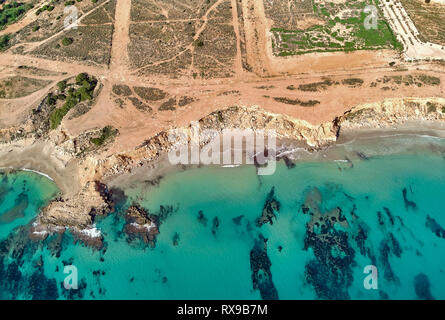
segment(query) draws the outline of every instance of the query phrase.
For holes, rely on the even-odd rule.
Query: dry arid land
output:
[[[222,129],[229,128],[275,129],[280,138],[304,142],[311,151],[335,143],[342,129],[389,127],[411,120],[439,122],[445,120],[445,44],[442,26],[434,24],[425,30],[425,21],[445,18],[445,5],[438,1],[404,0],[400,1],[334,0],[330,1],[308,0],[106,0],[57,1],[21,0],[18,5],[31,4],[16,20],[5,24],[0,30],[0,168],[38,170],[52,177],[61,189],[61,196],[42,211],[35,228],[50,230],[60,226],[82,229],[94,224],[94,214],[107,213],[111,206],[101,183],[145,165],[151,165],[171,148],[166,135],[169,129],[184,127],[197,120],[206,128]],[[378,30],[362,30],[362,7],[373,3],[378,8]],[[72,4],[77,8],[78,19],[67,23],[66,7]],[[2,2],[2,11],[13,0]]]

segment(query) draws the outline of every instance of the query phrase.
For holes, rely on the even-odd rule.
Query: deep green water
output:
[[[437,139],[417,138],[421,148],[400,154],[376,155],[386,143],[360,149],[361,157],[356,154],[357,146],[345,146],[351,162],[323,161],[298,162],[290,169],[280,162],[274,175],[257,177],[254,167],[224,168],[206,167],[177,172],[163,177],[158,185],[139,183],[124,188],[125,196],[117,206],[117,212],[95,222],[104,236],[104,249],[99,251],[74,243],[68,231],[62,239],[52,236],[40,244],[26,240],[29,224],[42,205],[56,192],[55,185],[39,176],[23,172],[0,176],[0,221],[8,210],[29,198],[23,216],[0,224],[0,259],[1,299],[17,298],[150,299],[256,299],[277,297],[281,299],[400,299],[445,298],[445,142]],[[123,231],[125,222],[122,217],[126,207],[136,202],[153,214],[164,214],[154,249],[140,241],[131,241]],[[63,289],[64,265],[77,266],[80,286],[78,290]],[[366,290],[362,284],[366,276],[362,271],[367,264],[378,267],[378,290]],[[280,204],[272,224],[258,226],[256,222],[267,203]],[[254,289],[253,278],[259,285]]]

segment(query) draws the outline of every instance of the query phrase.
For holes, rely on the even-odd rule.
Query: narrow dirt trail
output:
[[[115,17],[114,30],[112,39],[110,68],[110,75],[118,81],[125,81],[126,76],[129,72],[129,60],[128,53],[129,35],[129,31],[131,20],[131,0],[117,0],[116,2]]]
[[[84,71],[97,76],[102,75],[107,71],[107,69],[94,66],[90,66],[78,63],[74,63],[54,60],[39,58],[31,56],[8,53],[2,53],[0,56],[0,66],[19,66],[21,65],[30,67],[34,67],[51,71],[59,72],[63,72],[69,74],[77,74]]]
[[[235,71],[235,74],[236,78],[241,78],[244,72],[243,71],[242,61],[241,44],[240,27],[238,18],[238,14],[237,1],[235,0],[231,0],[232,12],[233,26],[236,37],[236,49],[237,49],[234,67]]]
[[[267,51],[266,26],[264,24],[266,20],[264,9],[264,5],[262,0],[242,0],[242,8],[244,21],[246,44],[247,63],[252,66],[255,73],[260,76],[267,76],[278,75],[272,71],[273,69],[268,58]]]

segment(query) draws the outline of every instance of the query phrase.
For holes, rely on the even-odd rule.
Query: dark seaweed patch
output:
[[[56,280],[52,278],[47,278],[44,274],[43,261],[41,257],[33,261],[31,265],[32,269],[27,273],[23,273],[20,269],[26,262],[30,262],[32,258],[40,247],[41,243],[30,241],[28,236],[31,226],[29,224],[18,228],[13,232],[4,240],[0,242],[0,280],[0,297],[3,299],[17,299],[19,296],[28,299],[41,299],[50,300],[58,298],[58,293]],[[5,261],[10,261],[6,266]]]
[[[292,169],[295,168],[296,165],[294,161],[293,161],[288,157],[284,155],[280,157],[281,160],[282,158],[285,164],[288,169]]]
[[[404,201],[406,210],[410,209],[409,208],[414,209],[418,208],[417,207],[416,203],[412,201],[410,201],[407,197],[407,190],[405,187],[402,191]]]
[[[384,226],[384,222],[382,213],[380,212],[382,211],[378,211],[377,214],[378,218],[378,222],[380,226]]]
[[[276,218],[276,212],[279,212],[280,208],[280,203],[275,197],[275,189],[273,186],[272,188],[268,195],[264,206],[263,209],[261,217],[257,219],[256,223],[260,228],[264,223],[269,223],[273,226],[273,218],[277,219]]]
[[[217,216],[215,216],[212,222],[212,233],[215,237],[216,235],[216,231],[217,233],[220,223],[220,222]]]
[[[178,246],[179,245],[180,237],[178,233],[176,232],[175,232],[172,239],[172,242],[174,246]]]
[[[394,225],[394,218],[391,213],[389,209],[385,207],[383,208],[390,221],[391,225]]]
[[[66,300],[74,300],[81,299],[84,297],[87,286],[86,278],[82,278],[79,282],[78,284],[78,288],[76,289],[65,289],[64,284],[62,281],[60,285],[62,294]],[[90,296],[92,293],[91,291]],[[94,296],[94,295],[95,294],[91,295]]]
[[[441,225],[438,224],[435,219],[432,218],[428,215],[426,219],[426,224],[425,222],[426,227],[430,229],[437,237],[445,239],[445,229],[442,228]]]
[[[256,240],[253,248],[250,252],[250,262],[252,274],[252,281],[254,290],[259,290],[261,295],[262,299],[267,300],[278,300],[278,292],[276,289],[272,280],[272,275],[270,270],[271,262],[267,254],[267,240],[261,234],[257,240]]]
[[[414,279],[414,285],[416,294],[418,299],[429,300],[434,300],[434,298],[431,294],[430,289],[430,283],[428,278],[425,274],[421,273],[417,275],[416,275]]]
[[[238,226],[241,224],[241,220],[243,219],[244,215],[240,215],[240,216],[233,218],[232,219],[233,223]]]
[[[392,251],[396,257],[400,257],[402,253],[402,251],[401,247],[399,243],[392,233],[390,233],[389,236],[390,242],[392,247]]]
[[[354,264],[355,250],[348,245],[348,233],[334,229],[331,225],[322,229],[319,235],[307,229],[304,249],[312,248],[316,259],[311,260],[305,267],[305,271],[306,281],[313,286],[318,297],[324,299],[349,299],[348,288],[352,283],[353,279],[352,272],[352,267]],[[333,253],[333,247],[335,250],[338,254]]]
[[[205,226],[207,226],[208,219],[205,216],[202,210],[201,209],[198,213],[198,217],[197,218],[199,222],[200,223]]]
[[[379,250],[380,254],[380,262],[383,267],[383,271],[384,277],[387,281],[398,281],[398,279],[395,275],[392,269],[391,265],[389,261],[389,257],[391,254],[391,248],[387,240],[382,240],[380,244]]]

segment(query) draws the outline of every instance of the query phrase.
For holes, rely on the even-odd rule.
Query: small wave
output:
[[[45,177],[54,182],[54,179],[52,178],[48,175],[39,171],[25,168],[23,168],[22,171],[31,172],[38,174]]]

